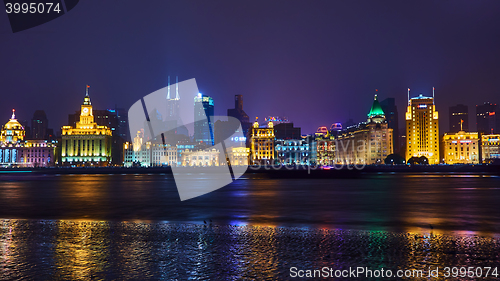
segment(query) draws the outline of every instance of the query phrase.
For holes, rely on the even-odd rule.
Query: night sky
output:
[[[0,11],[0,124],[7,122],[14,107],[20,120],[30,119],[36,109],[47,111],[50,126],[57,131],[67,122],[67,115],[78,110],[83,100],[86,84],[91,85],[91,97],[95,109],[122,107],[127,109],[140,98],[167,85],[167,76],[171,75],[171,81],[196,78],[200,92],[214,98],[216,115],[226,115],[226,109],[234,107],[234,94],[244,95],[244,109],[252,119],[272,115],[285,116],[303,129],[303,133],[313,133],[318,126],[347,121],[351,117],[355,122],[365,121],[377,88],[380,99],[396,97],[402,128],[408,87],[412,89],[412,95],[432,95],[432,86],[436,87],[436,102],[440,117],[441,132],[448,130],[448,107],[460,103],[469,105],[470,123],[475,125],[475,105],[485,101],[500,102],[500,1],[335,1],[331,0],[319,1],[233,1],[167,1],[97,1],[83,0],[67,14],[43,25],[22,32],[12,33],[6,13]]]

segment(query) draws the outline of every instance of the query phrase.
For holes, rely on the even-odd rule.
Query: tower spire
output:
[[[14,120],[16,119],[15,114],[15,109],[12,109],[12,115],[11,119]]]
[[[410,88],[408,88],[408,106],[410,106]]]
[[[88,85],[86,85],[86,97],[90,96],[89,95],[89,90],[90,86]]]
[[[168,80],[167,93],[167,100],[170,100],[170,76],[168,76]]]
[[[433,105],[434,103],[435,93],[435,89],[433,86]]]
[[[180,99],[179,95],[178,86],[178,76],[176,76],[176,100],[179,100]]]

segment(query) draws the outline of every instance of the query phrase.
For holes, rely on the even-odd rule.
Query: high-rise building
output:
[[[205,96],[200,93],[194,98],[194,108],[195,120],[199,120],[194,123],[194,138],[196,142],[202,142],[206,143],[210,145],[214,145],[214,129],[213,125],[214,109],[214,102],[212,98],[208,96]]]
[[[243,109],[243,100],[242,95],[235,95],[235,108],[233,109],[228,109],[227,111],[227,115],[231,117],[233,117],[239,120],[241,124],[244,136],[246,136],[251,125],[250,120],[249,122],[249,117]]]
[[[48,137],[48,120],[46,114],[43,110],[36,110],[31,121],[31,138],[40,140],[41,139],[47,139]]]
[[[389,128],[384,112],[378,101],[376,94],[366,122],[360,123],[356,127],[352,126],[347,129],[337,136],[335,148],[335,157],[337,163],[348,164],[359,164],[363,165],[374,164],[383,164],[385,159],[393,152],[393,129]]]
[[[449,133],[458,133],[459,131],[463,131],[468,132],[469,130],[469,125],[468,106],[461,104],[457,104],[459,105],[449,107]]]
[[[406,115],[406,139],[407,143],[406,156],[406,161],[413,157],[426,157],[429,164],[439,164],[440,160],[439,147],[440,143],[439,128],[439,117],[434,104],[434,87],[433,90],[433,97],[428,97],[421,95],[410,99],[410,89],[408,89],[408,105]]]
[[[399,152],[400,145],[399,140],[399,117],[396,104],[395,102],[395,98],[387,98],[380,102],[380,105],[385,114],[385,117],[388,124],[388,127],[392,129],[393,131],[393,146],[394,152]]]
[[[487,134],[500,133],[500,122],[497,122],[499,118],[497,117],[498,107],[497,105],[486,101],[483,105],[476,105],[476,119],[477,129],[479,132],[483,132]]]
[[[89,166],[91,165],[104,166],[108,166],[112,159],[112,154],[111,150],[112,144],[112,131],[108,126],[100,125],[95,121],[93,109],[88,92],[89,85],[87,88],[86,95],[81,108],[79,121],[73,126],[62,126],[62,151],[61,153],[63,165]],[[103,115],[108,118],[99,118],[102,119],[109,119],[108,115]],[[100,122],[109,122],[109,120]]]

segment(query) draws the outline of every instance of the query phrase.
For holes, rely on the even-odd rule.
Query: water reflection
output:
[[[289,278],[289,267],[308,268],[319,268],[326,266],[342,270],[352,266],[366,266],[371,268],[428,270],[430,266],[497,266],[500,259],[500,237],[468,235],[453,235],[387,232],[383,231],[350,231],[312,228],[250,226],[231,226],[130,222],[68,221],[0,220],[0,279],[85,280],[91,279],[100,280],[174,279],[249,280],[280,279]]]

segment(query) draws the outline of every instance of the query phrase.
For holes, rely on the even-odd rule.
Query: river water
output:
[[[261,175],[248,174],[230,185],[204,196],[181,202],[172,177],[168,175],[25,175],[0,175],[0,280],[32,279],[47,280],[92,279],[98,280],[177,279],[247,280],[256,279],[289,279],[291,266],[299,269],[344,268],[362,266],[374,269],[419,269],[425,272],[434,266],[500,266],[500,177],[484,175],[405,174],[376,174],[357,179],[271,179]],[[425,277],[415,279],[430,280]]]

